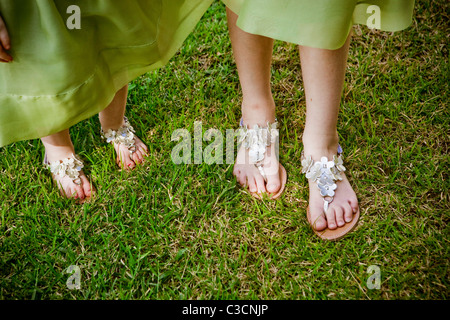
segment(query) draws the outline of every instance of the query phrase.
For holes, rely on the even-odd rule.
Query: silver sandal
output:
[[[122,144],[126,146],[130,153],[130,157],[137,151],[135,144],[136,140],[135,139],[135,130],[130,124],[127,118],[124,116],[124,124],[117,130],[108,129],[105,133],[102,127],[101,132],[102,137],[107,143],[118,144]]]
[[[77,155],[72,155],[71,157],[61,160],[56,161],[51,163],[49,163],[47,158],[47,154],[45,154],[43,163],[46,168],[50,170],[52,174],[60,176],[62,178],[66,176],[72,179],[73,183],[77,185],[81,185],[80,172],[84,166],[83,162],[79,158]]]
[[[330,162],[327,157],[322,157],[320,161],[314,162],[311,156],[305,157],[302,151],[302,173],[304,173],[308,179],[316,183],[324,202],[323,205],[323,211],[325,214],[334,198],[335,193],[337,189],[337,182],[343,180],[342,175],[346,169],[343,164],[342,148],[338,144],[337,157],[336,154]],[[315,222],[312,219],[308,205],[307,212],[307,218],[313,229],[314,233],[324,240],[338,240],[354,229],[359,221],[360,213],[359,208],[353,215],[352,221],[346,223],[342,226],[335,229],[330,229],[326,228],[320,231],[316,230],[314,227]]]
[[[342,180],[341,172],[342,174],[346,169],[343,165],[343,160],[342,149],[340,145],[338,145],[337,157],[333,155],[333,158],[330,162],[327,157],[321,157],[321,160],[314,162],[311,156],[306,157],[302,151],[301,161],[302,167],[302,173],[306,175],[306,178],[311,180],[317,183],[317,186],[324,201],[323,208],[325,214],[328,209],[329,205],[333,200],[337,186],[336,182]]]
[[[238,130],[238,150],[242,143],[247,150],[248,148],[249,154],[250,162],[254,164],[258,169],[263,178],[267,183],[267,177],[263,166],[263,162],[267,148],[273,143],[275,143],[279,135],[279,132],[277,128],[278,124],[276,120],[272,123],[267,122],[267,126],[263,127],[256,125],[251,129],[247,128],[243,123],[242,118],[240,122],[240,127]]]

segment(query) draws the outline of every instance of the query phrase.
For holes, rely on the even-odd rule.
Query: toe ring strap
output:
[[[264,168],[263,166],[259,164],[259,165],[257,164],[256,166],[258,169],[265,182],[267,182],[267,174],[266,176]]]
[[[136,151],[137,150],[135,145],[133,146],[128,148],[128,149],[130,153],[130,155],[133,155]]]
[[[325,215],[328,210],[329,205],[333,200],[335,198],[331,197],[324,197],[324,201],[323,208]]]

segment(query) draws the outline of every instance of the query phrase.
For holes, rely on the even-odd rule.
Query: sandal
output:
[[[337,186],[336,182],[342,180],[341,172],[342,174],[346,169],[343,164],[342,148],[338,144],[338,149],[337,156],[333,156],[332,161],[329,161],[327,157],[322,157],[320,161],[313,162],[311,155],[307,159],[302,151],[302,171],[306,176],[306,178],[316,182],[324,201],[323,206],[324,214],[327,211],[330,204],[333,200]],[[310,211],[308,205],[307,212],[307,218],[313,229],[316,234],[323,239],[330,240],[338,240],[354,229],[359,219],[360,214],[359,209],[353,216],[353,220],[342,226],[332,230],[327,228],[318,232],[314,227],[314,223],[311,219]]]
[[[50,171],[54,176],[58,176],[62,178],[66,177],[66,176],[70,178],[74,184],[80,186],[82,183],[80,176],[80,173],[84,165],[83,163],[77,155],[72,155],[71,157],[61,160],[55,161],[50,164],[47,157],[47,153],[45,153],[43,164],[45,168],[50,170]],[[58,188],[62,191],[59,185]]]
[[[272,123],[267,122],[267,127],[262,127],[255,125],[252,130],[243,125],[243,121],[241,118],[240,127],[238,130],[238,151],[243,143],[244,148],[248,150],[250,162],[254,164],[258,169],[265,182],[267,182],[267,176],[263,166],[263,162],[267,148],[273,143],[277,143],[277,139],[279,135],[277,127],[278,124],[276,120]],[[280,163],[279,167],[281,171],[281,186],[279,191],[275,194],[271,196],[271,199],[276,199],[281,195],[284,190],[287,179],[287,174],[285,169]],[[254,197],[261,199],[259,195],[255,193],[251,193]]]
[[[134,153],[135,153],[137,149],[135,143],[136,145],[136,137],[134,128],[130,124],[127,118],[124,116],[124,124],[117,130],[109,129],[105,132],[101,127],[101,135],[104,140],[108,143],[115,144],[122,144],[128,149],[130,158],[134,162],[135,162],[132,157]],[[120,167],[120,162],[121,162],[119,158],[117,158],[117,163]]]

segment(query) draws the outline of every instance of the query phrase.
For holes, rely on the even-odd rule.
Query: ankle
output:
[[[245,126],[252,127],[255,125],[266,126],[267,122],[274,123],[276,118],[275,113],[275,104],[272,98],[271,98],[257,100],[253,99],[250,101],[244,100],[242,104],[242,119]]]
[[[45,145],[46,156],[47,161],[50,163],[72,157],[75,153],[73,146],[61,146]]]
[[[126,120],[122,119],[118,121],[117,120],[111,121],[107,121],[103,119],[102,118],[100,122],[102,130],[106,132],[106,131],[111,129],[112,130],[116,131],[120,128],[125,125],[125,121]]]
[[[313,160],[319,160],[323,156],[330,158],[337,154],[339,142],[337,131],[333,133],[325,133],[309,132],[305,131],[302,138],[304,147],[304,154],[312,156]]]

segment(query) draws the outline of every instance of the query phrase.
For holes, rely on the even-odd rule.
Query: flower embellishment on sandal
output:
[[[136,151],[135,140],[134,128],[131,126],[126,117],[124,117],[124,125],[117,130],[108,129],[106,132],[102,129],[101,134],[103,138],[108,143],[122,144],[126,146],[132,155]]]
[[[337,186],[336,182],[342,180],[341,173],[345,171],[346,169],[343,164],[342,149],[339,144],[338,151],[338,157],[334,155],[332,160],[330,160],[326,157],[321,157],[320,161],[314,162],[311,156],[305,157],[303,153],[301,162],[302,166],[302,173],[305,173],[306,178],[316,182],[321,195],[324,199],[324,212],[326,212],[329,205],[333,200]]]
[[[238,145],[242,144],[247,150],[248,148],[250,162],[254,164],[259,170],[264,179],[267,180],[267,178],[262,165],[262,161],[264,160],[267,147],[276,142],[278,135],[279,135],[277,127],[278,123],[277,122],[271,123],[268,122],[266,127],[262,127],[258,125],[254,125],[252,129],[250,129],[244,126],[241,118],[240,128],[238,130]]]
[[[67,176],[72,179],[73,182],[78,185],[81,185],[80,172],[84,166],[83,162],[79,158],[77,155],[73,155],[70,157],[63,160],[59,160],[51,163],[48,163],[46,154],[45,156],[44,165],[50,170],[52,174],[57,175],[61,177]]]

